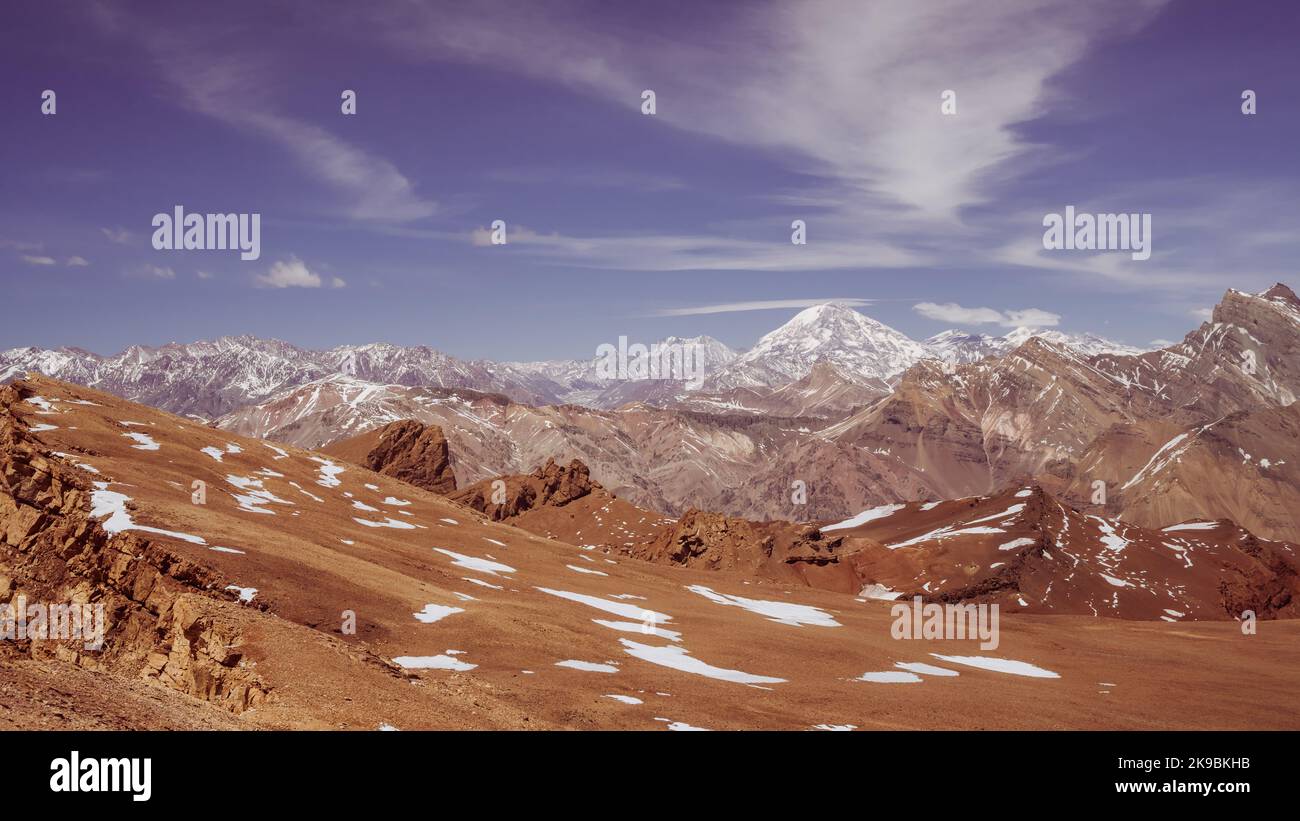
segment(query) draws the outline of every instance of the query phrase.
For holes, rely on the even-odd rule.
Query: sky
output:
[[[589,357],[602,342],[707,334],[742,349],[810,303],[839,299],[917,339],[951,328],[999,335],[1020,324],[1094,333],[1135,345],[1182,338],[1229,287],[1257,292],[1280,280],[1299,288],[1300,5],[1289,0],[1092,0],[884,0],[715,3],[445,2],[76,2],[16,0],[0,13],[0,348],[76,346],[108,355],[126,347],[249,333],[315,348],[380,341],[428,345],[461,357],[512,360]],[[1152,256],[1143,261],[1122,250],[1045,250],[1043,218],[1071,205],[1079,212],[1150,214]],[[156,250],[153,218],[180,205],[189,213],[260,214],[260,258],[244,261],[236,250]],[[805,223],[807,244],[791,243],[793,221]],[[490,241],[494,220],[505,222],[505,245]],[[356,114],[342,112],[343,91],[356,92]],[[1243,91],[1254,91],[1255,114],[1243,114]],[[43,113],[45,90],[54,91],[54,114]],[[645,90],[654,91],[654,113],[643,111]]]

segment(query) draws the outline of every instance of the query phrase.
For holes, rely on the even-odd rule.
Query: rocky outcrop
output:
[[[759,522],[693,509],[685,514],[673,525],[663,530],[653,542],[639,551],[641,558],[685,566],[727,570],[738,569],[753,571],[768,563],[819,566],[836,564],[848,553],[861,548],[854,539],[824,536],[815,526],[785,522]]]
[[[1300,572],[1278,545],[1265,543],[1249,533],[1240,539],[1237,546],[1240,551],[1256,561],[1233,572],[1226,572],[1219,586],[1222,606],[1226,613],[1236,615],[1249,611],[1254,612],[1257,618],[1292,618],[1300,611],[1300,603],[1297,599],[1297,593],[1300,589]]]
[[[0,390],[0,608],[12,613],[19,604],[86,605],[103,607],[104,643],[99,649],[88,649],[84,637],[29,638],[5,643],[5,651],[35,658],[52,657],[88,669],[142,677],[238,713],[265,700],[270,690],[251,669],[240,665],[243,625],[256,616],[233,603],[225,589],[229,580],[157,543],[129,532],[109,536],[87,513],[93,492],[79,475],[43,450],[11,409],[24,396],[22,383]]]
[[[326,453],[436,493],[445,495],[455,491],[456,485],[447,440],[441,428],[436,425],[426,425],[415,420],[408,419],[394,422],[376,430],[338,442],[323,449]]]
[[[599,483],[591,481],[589,468],[582,462],[575,459],[566,466],[560,465],[550,458],[545,465],[526,475],[504,476],[479,482],[449,495],[450,499],[466,505],[486,515],[495,522],[543,507],[561,507],[595,492],[606,493]]]

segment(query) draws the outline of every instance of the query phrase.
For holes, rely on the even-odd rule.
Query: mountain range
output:
[[[373,345],[311,353],[280,343],[242,338],[149,350],[138,347],[113,358],[25,348],[5,353],[3,376],[35,368],[174,411],[198,415],[228,408],[213,424],[240,433],[314,449],[404,418],[441,427],[449,444],[451,470],[461,486],[499,475],[527,473],[548,460],[581,460],[608,490],[638,505],[675,516],[692,507],[756,519],[829,520],[877,504],[975,496],[1033,481],[1070,503],[1153,527],[1192,517],[1228,518],[1265,538],[1300,540],[1300,528],[1289,512],[1300,499],[1295,397],[1300,388],[1300,300],[1281,283],[1259,294],[1228,290],[1208,321],[1165,350],[1126,354],[1091,337],[1062,337],[1018,331],[1002,338],[941,336],[919,343],[841,304],[810,307],[739,355],[705,337],[693,340],[716,365],[698,390],[657,379],[601,385],[586,362],[506,363],[463,362],[428,349]],[[1236,479],[1230,487],[1214,480],[1225,473]],[[561,401],[582,392],[588,404]]]
[[[693,349],[705,378],[701,391],[674,380],[618,380],[601,377],[594,358],[513,363],[460,359],[428,347],[374,343],[311,351],[279,340],[242,336],[156,347],[133,346],[115,355],[104,356],[76,348],[16,348],[0,352],[0,385],[32,371],[97,388],[179,414],[208,419],[266,400],[288,389],[336,375],[386,385],[462,388],[505,395],[516,401],[534,405],[570,403],[608,409],[636,400],[667,404],[747,389],[763,395],[809,376],[818,362],[833,367],[840,377],[878,393],[888,390],[889,381],[923,358],[963,363],[1006,352],[1034,335],[1087,352],[1130,350],[1097,338],[1022,328],[1000,338],[949,331],[921,343],[848,307],[831,303],[808,308],[742,353],[709,336],[664,338],[657,345]]]

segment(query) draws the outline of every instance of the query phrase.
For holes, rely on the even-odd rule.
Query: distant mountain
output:
[[[510,362],[490,367],[496,372],[521,383],[528,374],[560,386],[559,401],[605,409],[612,409],[631,402],[648,401],[658,404],[674,404],[699,388],[703,380],[736,358],[737,352],[713,337],[703,335],[688,338],[670,336],[653,343],[659,350],[689,358],[695,373],[693,379],[612,379],[598,371],[596,356],[589,360],[559,360],[540,362]]]
[[[785,324],[761,338],[756,345],[733,360],[706,380],[705,390],[719,391],[731,388],[777,387],[804,379],[818,362],[830,364],[841,374],[860,383],[883,383],[932,353],[928,348],[894,329],[841,304],[829,303],[806,308]]]

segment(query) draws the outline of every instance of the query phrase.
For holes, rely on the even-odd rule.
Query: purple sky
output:
[[[1182,337],[1227,287],[1257,291],[1278,280],[1300,287],[1296,206],[1300,157],[1300,5],[1291,1],[1199,2],[972,0],[965,2],[596,3],[226,2],[218,4],[46,2],[6,2],[0,14],[0,275],[4,279],[0,347],[73,345],[108,354],[124,347],[251,332],[313,347],[376,341],[431,345],[458,356],[509,359],[589,357],[601,342],[706,333],[743,348],[797,309],[682,311],[703,306],[846,298],[876,301],[861,310],[918,338],[952,327],[1002,334],[1018,310],[1058,316],[1060,330],[1096,332],[1132,344]],[[1082,211],[1152,213],[1153,257],[1141,263],[1120,252],[1043,252],[1042,217],[1072,204]],[[262,214],[262,258],[245,262],[233,251],[154,251],[151,218],[179,203],[189,210]],[[271,271],[293,270],[322,287],[268,287]],[[484,244],[483,232],[495,218],[507,221],[507,246]],[[789,244],[791,220],[807,221],[808,245]],[[341,90],[357,90],[358,115],[340,114]],[[938,320],[915,309],[920,302],[954,305]],[[957,115],[940,114],[942,90],[957,92]],[[658,113],[640,113],[642,89],[656,90]],[[41,115],[42,90],[57,92],[57,115]],[[1258,114],[1241,114],[1242,90],[1258,93]]]

